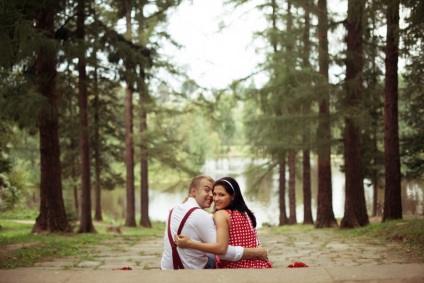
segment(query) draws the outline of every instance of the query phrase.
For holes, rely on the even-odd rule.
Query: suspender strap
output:
[[[171,232],[170,225],[171,217],[173,209],[172,209],[169,214],[168,221],[168,236],[172,250],[173,265],[174,269],[184,269],[182,262],[177,250],[177,246],[174,241]],[[187,219],[194,210],[198,209],[198,207],[192,207],[186,214],[183,218],[178,229],[177,234],[178,235],[180,234],[184,226]]]

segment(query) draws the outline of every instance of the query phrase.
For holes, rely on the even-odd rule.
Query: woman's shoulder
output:
[[[227,216],[232,213],[231,212],[230,210],[222,209],[223,210],[218,210],[214,213],[214,217],[229,217]]]

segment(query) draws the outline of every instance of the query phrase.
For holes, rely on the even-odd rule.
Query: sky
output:
[[[266,25],[263,15],[253,7],[262,0],[250,0],[248,6],[244,5],[236,8],[223,4],[223,0],[193,0],[183,2],[170,17],[168,31],[175,41],[184,46],[181,50],[169,50],[170,57],[179,65],[186,67],[188,75],[204,87],[224,89],[234,80],[242,78],[254,72],[257,68],[258,64],[264,61],[263,56],[257,49],[261,48],[261,41],[252,37],[255,31],[263,30]],[[341,21],[346,17],[347,9],[347,0],[328,0],[327,9],[335,16],[334,21]],[[341,25],[335,34],[329,32],[329,50],[331,54],[337,54],[346,47],[340,43],[346,32]],[[337,83],[344,78],[344,67],[331,65],[329,77],[331,83]],[[265,74],[255,76],[254,82],[258,85],[265,83],[266,79]],[[377,30],[381,36],[385,37],[385,28]],[[220,30],[220,24],[225,23],[226,27]],[[400,68],[404,64],[400,62]]]
[[[192,0],[193,4],[186,0],[170,18],[168,30],[174,40],[184,46],[181,50],[174,51],[173,58],[177,63],[187,67],[188,74],[203,86],[214,88],[226,88],[233,80],[250,75],[262,58],[254,52],[259,45],[252,37],[253,32],[263,27],[264,22],[255,10],[246,8],[233,10],[229,6],[224,7],[222,0]],[[228,25],[221,31],[219,30],[222,23]]]

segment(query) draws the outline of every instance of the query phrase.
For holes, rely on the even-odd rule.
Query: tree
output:
[[[92,147],[94,152],[94,158],[95,180],[95,212],[94,219],[97,221],[102,221],[103,219],[102,215],[101,202],[101,174],[100,139],[100,100],[98,76],[98,69],[99,68],[95,67],[94,72],[94,85],[93,89],[94,95],[93,107],[94,111],[94,126],[93,124],[94,131],[94,138]]]
[[[125,153],[126,175],[126,215],[125,226],[132,227],[136,227],[135,214],[135,198],[134,175],[134,152],[133,129],[133,99],[134,79],[132,74],[133,70],[131,59],[129,56],[126,61],[126,73],[125,77],[126,81],[125,100]],[[125,36],[127,40],[131,40],[132,36],[132,5],[130,1],[124,0],[126,27],[126,34]]]
[[[318,190],[317,217],[315,225],[316,228],[321,228],[334,227],[338,226],[337,222],[335,218],[332,206],[332,192],[331,169],[331,135],[330,112],[330,98],[328,88],[324,87],[322,93],[323,93],[319,98],[319,125],[317,131],[318,169]],[[324,81],[325,85],[328,81],[329,64],[328,41],[328,23],[327,0],[318,0],[318,36],[319,46],[318,50],[319,54],[319,71]]]
[[[381,80],[383,72],[382,67],[378,62],[383,60],[381,49],[379,45],[382,38],[378,32],[378,27],[383,21],[383,15],[380,1],[374,1],[365,7],[365,23],[364,36],[364,64],[363,76],[364,86],[364,103],[366,113],[365,126],[362,134],[364,174],[365,178],[370,180],[372,184],[364,184],[369,186],[373,186],[373,206],[372,216],[377,215],[379,203],[378,196],[378,190],[380,186],[380,178],[384,172],[384,155],[382,143],[384,136],[384,132],[383,105],[384,101],[383,92],[383,85]]]
[[[147,65],[141,65],[140,76],[138,79],[138,89],[140,97],[140,110],[139,119],[140,117],[139,132],[141,137],[139,145],[140,151],[140,204],[141,212],[140,225],[144,227],[151,227],[148,210],[149,208],[149,196],[148,192],[149,182],[148,176],[149,160],[148,139],[142,138],[147,135],[148,129],[147,115],[148,110],[149,98],[148,88],[146,84],[146,73]],[[136,18],[139,26],[138,35],[139,44],[146,45],[146,39],[145,37],[148,30],[148,24],[145,15],[145,2],[142,1],[137,8]]]
[[[304,217],[303,224],[313,224],[312,210],[311,205],[311,175],[310,152],[310,134],[308,130],[307,132],[303,133],[303,140],[305,147],[302,152],[303,163],[303,191]],[[310,54],[310,10],[313,3],[309,0],[305,0],[303,4],[304,11],[304,18],[303,45],[303,60],[302,67],[306,70],[310,70],[310,64],[309,60]],[[305,99],[302,104],[303,115],[307,116],[311,111],[311,104],[309,99]]]
[[[78,99],[79,111],[80,133],[81,165],[81,180],[82,188],[80,224],[78,231],[80,233],[97,233],[92,222],[91,209],[91,194],[90,153],[88,116],[88,89],[87,91],[88,78],[86,70],[86,61],[85,36],[86,0],[78,0],[77,7],[77,22],[76,35],[81,47],[77,66],[79,75],[78,86]]]
[[[48,107],[40,108],[39,119],[40,149],[40,167],[41,171],[40,190],[40,212],[33,227],[32,231],[37,233],[70,231],[71,229],[67,219],[62,194],[61,165],[60,161],[59,128],[57,106],[56,77],[57,73],[56,69],[57,57],[54,40],[55,34],[54,28],[55,18],[59,2],[55,1],[43,1],[37,8],[35,12],[35,29],[40,35],[44,35],[43,43],[39,46],[35,63],[35,73],[38,83],[39,91],[43,96],[48,104]]]
[[[406,71],[404,77],[406,86],[404,91],[400,92],[399,106],[400,118],[399,122],[403,121],[407,124],[399,129],[408,129],[400,132],[400,139],[402,163],[406,165],[405,178],[421,178],[424,173],[424,145],[421,140],[424,140],[424,132],[421,127],[424,123],[424,87],[420,79],[424,77],[424,53],[421,51],[424,50],[424,40],[422,36],[422,30],[424,30],[424,1],[417,1],[409,0],[401,2],[411,13],[409,17],[405,19],[407,27],[403,29],[402,38],[405,46],[403,50],[404,56],[409,59],[405,67]],[[405,104],[402,112],[402,101]]]
[[[282,155],[284,156],[279,159],[279,168],[278,166],[279,172],[279,210],[280,214],[279,219],[279,226],[282,226],[288,224],[288,218],[286,212],[286,203],[285,199],[286,191],[286,166],[285,157],[286,153]]]
[[[340,226],[343,228],[353,228],[367,225],[369,223],[366,208],[363,182],[364,178],[363,176],[362,150],[360,116],[362,113],[362,86],[363,52],[362,43],[363,41],[362,22],[365,3],[363,0],[357,1],[348,0],[347,33],[346,75],[346,96],[345,104],[348,110],[345,118],[344,141],[344,152],[345,164],[344,168],[345,174],[345,192],[345,212]]]
[[[386,69],[384,93],[385,94],[384,113],[384,121],[385,133],[384,137],[385,159],[385,198],[384,206],[383,221],[394,219],[402,219],[401,184],[399,144],[398,115],[398,71],[397,67],[398,63],[399,25],[399,0],[387,0],[387,29],[386,56],[385,63]]]
[[[289,211],[290,211],[288,223],[290,225],[297,224],[296,209],[296,185],[295,181],[296,177],[296,168],[295,164],[296,158],[296,153],[294,150],[290,150],[288,154],[289,172]]]

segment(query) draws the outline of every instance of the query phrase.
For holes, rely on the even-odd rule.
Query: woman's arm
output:
[[[190,248],[198,250],[205,252],[210,253],[221,255],[226,253],[228,245],[229,237],[229,217],[227,212],[223,211],[217,211],[214,216],[216,227],[217,238],[215,243],[205,243],[193,241],[188,237],[184,235],[179,235],[175,237],[175,241],[178,247],[183,248]]]
[[[242,256],[241,259],[245,259],[258,258],[262,260],[266,260],[268,259],[267,252],[260,244],[257,248],[244,248],[244,251]]]

